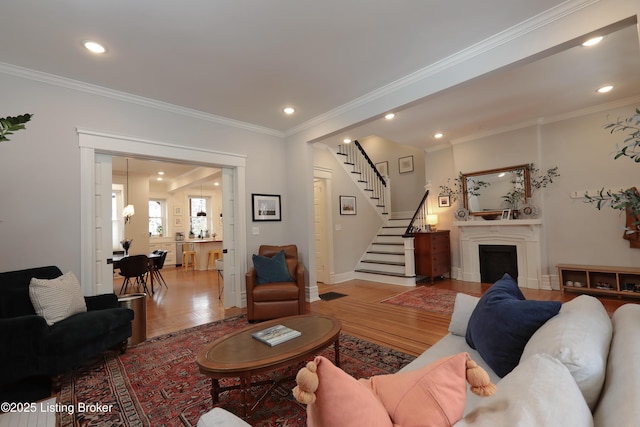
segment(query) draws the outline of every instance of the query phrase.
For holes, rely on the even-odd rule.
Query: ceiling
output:
[[[137,0],[88,1],[84,0],[19,0],[3,4],[0,31],[0,62],[43,72],[163,102],[283,133],[414,73],[561,4],[563,0],[498,0],[456,2],[366,0],[327,0],[312,2],[293,0],[192,0],[184,3]],[[625,30],[614,33],[593,49],[577,47],[512,66],[431,96],[398,112],[393,122],[375,121],[349,131],[355,138],[374,134],[401,143],[427,148],[439,143],[429,136],[436,130],[444,131],[446,140],[458,140],[513,124],[536,120],[640,94],[640,52],[636,27],[630,26]],[[86,52],[81,43],[89,38],[105,45],[107,53],[99,56]],[[595,89],[605,82],[612,82],[617,88],[605,96],[596,96]],[[296,113],[288,117],[281,112],[284,106],[294,106]]]

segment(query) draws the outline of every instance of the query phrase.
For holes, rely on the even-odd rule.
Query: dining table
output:
[[[147,256],[149,264],[149,268],[150,288],[153,295],[154,291],[154,279],[155,259],[159,259],[163,256],[161,254],[153,253],[149,253]],[[112,264],[114,269],[119,267],[120,261],[128,255],[118,254],[113,254],[112,258],[108,259],[106,262]]]

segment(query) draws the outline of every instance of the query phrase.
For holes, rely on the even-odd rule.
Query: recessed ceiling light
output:
[[[157,177],[156,179],[157,181],[161,181],[164,179],[161,177]]]
[[[346,144],[348,144],[352,142],[352,140],[348,138],[346,138],[342,141]]]
[[[158,174],[159,175],[163,175],[166,174],[162,171],[159,171]]]
[[[439,139],[443,137],[443,133],[438,132],[434,134],[434,138]]]
[[[602,87],[597,90],[598,93],[605,93],[610,92],[613,88],[613,86],[611,85],[607,85]]]
[[[101,54],[106,52],[106,49],[100,44],[96,42],[92,41],[85,41],[83,44],[85,48],[94,53]]]
[[[393,113],[389,113],[385,115],[385,119],[390,120],[394,118],[395,116],[395,114]]]
[[[214,186],[219,186],[219,182],[214,182]]]
[[[596,36],[598,37],[594,37],[582,43],[582,46],[588,47],[593,46],[597,44],[602,41],[604,37],[602,36]]]
[[[291,107],[285,107],[283,110],[284,113],[288,115],[290,115],[294,113],[295,111],[295,109]]]

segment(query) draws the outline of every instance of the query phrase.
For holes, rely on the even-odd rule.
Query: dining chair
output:
[[[152,253],[161,256],[156,258],[153,258],[154,266],[153,272],[154,276],[160,284],[165,286],[168,290],[168,286],[166,282],[161,273],[161,269],[162,269],[165,262],[166,256],[167,258],[168,251],[161,250],[157,250]]]
[[[130,284],[133,286],[134,282],[139,291],[140,285],[149,296],[149,292],[146,283],[146,276],[149,270],[149,261],[147,255],[141,254],[143,255],[134,255],[125,257],[119,262],[120,270],[120,275],[124,277],[124,281],[120,290],[120,294],[127,291]]]

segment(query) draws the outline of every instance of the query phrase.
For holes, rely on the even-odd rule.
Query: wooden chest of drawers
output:
[[[451,268],[450,237],[450,230],[419,233],[414,233],[414,247],[416,275],[429,277],[432,284],[435,278],[442,276],[446,274],[450,274]]]

